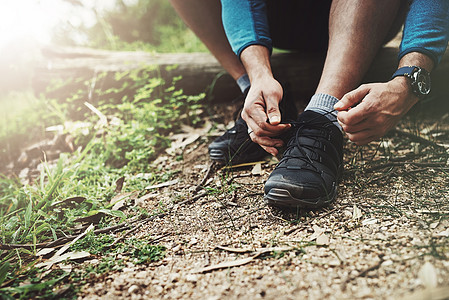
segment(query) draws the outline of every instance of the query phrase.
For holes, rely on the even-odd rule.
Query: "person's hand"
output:
[[[292,126],[289,124],[280,124],[281,120],[281,114],[279,108],[279,102],[282,100],[283,92],[281,85],[272,76],[263,76],[253,80],[249,91],[247,95],[242,113],[242,117],[247,123],[252,141],[259,144],[263,149],[274,156],[278,154],[278,148],[283,146],[283,141],[272,137],[278,136]]]
[[[391,129],[395,126],[400,119],[419,99],[412,93],[410,85],[405,77],[397,77],[386,83],[377,83],[361,85],[360,87],[346,94],[333,108],[338,111],[337,119],[350,140],[358,145],[362,145],[378,139],[385,135]]]

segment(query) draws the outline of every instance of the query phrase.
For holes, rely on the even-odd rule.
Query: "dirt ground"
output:
[[[170,186],[152,189],[144,200],[137,204],[151,211],[162,206],[169,212],[142,224],[134,236],[151,239],[167,248],[165,258],[148,266],[137,266],[130,264],[120,272],[100,276],[84,287],[80,299],[114,298],[141,299],[150,298],[173,299],[332,299],[449,299],[449,205],[448,146],[443,142],[448,140],[449,119],[447,115],[441,118],[416,121],[410,117],[383,141],[360,147],[347,143],[345,149],[345,170],[336,202],[330,207],[313,211],[284,211],[265,205],[263,197],[263,185],[277,161],[273,158],[259,164],[230,169],[211,167],[207,152],[207,144],[224,129],[213,129],[209,134],[188,145],[182,152],[183,160],[175,159],[176,155],[165,155],[154,162],[179,171]]]

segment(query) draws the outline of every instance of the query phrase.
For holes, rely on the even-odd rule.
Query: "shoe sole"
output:
[[[337,193],[337,188],[335,185],[330,195],[324,197],[309,199],[301,199],[293,197],[289,191],[285,189],[277,188],[273,188],[264,196],[265,202],[269,205],[287,208],[319,208],[330,205],[331,203],[335,201]]]
[[[209,149],[209,153],[210,159],[216,162],[222,163],[225,164],[229,162],[229,159],[225,158],[227,157],[223,151],[218,149]]]
[[[263,154],[252,158],[251,159],[247,157],[234,157],[231,159],[229,159],[229,153],[226,152],[220,149],[210,149],[209,147],[209,156],[212,161],[227,165],[236,165],[244,163],[248,163],[263,160],[267,155]]]

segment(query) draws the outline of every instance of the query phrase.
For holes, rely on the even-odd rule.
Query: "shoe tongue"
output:
[[[300,123],[309,122],[311,122],[316,123],[314,122],[320,123],[330,121],[323,115],[319,113],[312,111],[308,110],[306,111],[305,111],[301,114],[298,117],[297,121]]]

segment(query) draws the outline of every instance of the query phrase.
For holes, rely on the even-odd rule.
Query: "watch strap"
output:
[[[412,75],[411,75],[413,72],[417,67],[413,66],[405,66],[396,70],[396,72],[392,75],[391,79],[392,79],[398,76],[405,76],[411,78],[412,78]]]

